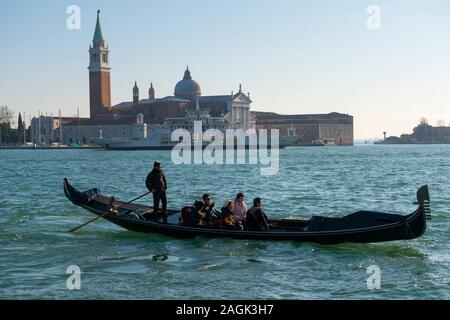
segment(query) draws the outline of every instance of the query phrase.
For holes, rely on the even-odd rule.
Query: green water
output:
[[[450,146],[429,146],[369,146],[314,148],[297,148],[281,150],[279,173],[275,176],[260,176],[260,167],[247,165],[172,165],[169,151],[114,152],[97,150],[44,150],[40,151],[0,150],[0,299],[307,299],[450,299],[450,259]],[[169,182],[169,207],[178,208],[192,201],[208,190],[220,205],[241,190],[250,199],[258,195],[264,199],[266,212],[273,217],[299,216],[308,217],[314,213],[337,217],[364,208],[405,214],[414,210],[415,192],[423,184],[429,184],[433,217],[424,236],[416,240],[376,244],[347,244],[328,246],[290,242],[265,242],[201,238],[186,240],[129,232],[104,221],[97,221],[73,234],[65,232],[93,216],[70,203],[63,194],[62,181],[65,176],[79,189],[99,188],[105,193],[127,201],[145,192],[144,179],[155,159],[162,162]],[[75,264],[81,268],[81,290],[68,290],[66,268]],[[367,289],[367,266],[378,265],[381,270],[381,289]],[[150,203],[150,197],[141,201]]]

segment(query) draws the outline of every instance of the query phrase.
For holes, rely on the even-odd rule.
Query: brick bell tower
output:
[[[110,69],[109,62],[109,48],[105,44],[101,28],[100,19],[100,9],[97,12],[97,19],[93,42],[89,49],[90,63],[88,68],[89,72],[90,107],[90,117],[91,119],[108,114],[111,109]]]

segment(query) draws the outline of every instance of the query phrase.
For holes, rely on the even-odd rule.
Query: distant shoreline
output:
[[[0,150],[65,150],[94,150],[117,151],[169,151],[173,148],[164,147],[142,148],[109,148],[101,146],[93,146],[65,147],[57,147],[43,146],[31,147],[9,146],[0,146]],[[378,143],[368,142],[370,143],[357,142],[352,146],[398,146],[402,145],[406,146],[421,145],[450,145],[450,143],[385,143]],[[279,146],[280,149],[301,148],[319,147],[314,145],[297,145],[295,146]],[[343,146],[319,146],[322,147],[328,147],[339,148]]]
[[[120,151],[126,151],[159,150],[157,151],[172,150],[176,145],[154,146],[132,147],[120,147],[98,146],[31,146],[19,146],[13,145],[11,146],[0,146],[0,150],[63,150],[80,150],[84,149],[89,150],[97,150]],[[291,145],[293,146],[285,145],[279,145],[278,148],[283,149],[287,147],[316,147],[318,146],[323,147],[323,145]],[[267,148],[271,148],[271,144],[267,144]],[[249,145],[245,145],[245,149],[249,149]],[[234,146],[234,150],[238,149],[237,146]],[[204,148],[207,146],[203,146],[203,150]],[[224,151],[226,148],[224,145]],[[259,146],[256,148],[259,149]]]
[[[373,143],[373,145],[450,145],[450,143],[440,143],[436,142],[432,143],[423,142],[411,143],[392,143],[376,142],[378,143]]]

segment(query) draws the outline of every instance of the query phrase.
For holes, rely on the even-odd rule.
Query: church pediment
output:
[[[252,103],[252,101],[247,95],[242,92],[241,92],[234,95],[233,100],[233,102],[250,103]]]

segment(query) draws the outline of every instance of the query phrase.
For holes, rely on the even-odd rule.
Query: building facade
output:
[[[280,137],[297,137],[297,144],[302,145],[313,145],[317,144],[336,145],[353,145],[354,138],[353,133],[353,117],[349,115],[338,113],[303,115],[284,115],[268,112],[255,112],[256,124],[257,129],[280,129]]]
[[[103,144],[103,141],[124,140],[142,140],[147,138],[149,126],[143,122],[143,114],[138,114],[134,123],[124,122],[117,121],[111,124],[106,124],[102,121],[97,121],[87,118],[72,118],[62,117],[64,118],[43,116],[31,119],[30,134],[31,142],[44,145],[59,144],[67,145],[72,144]]]
[[[150,86],[148,99],[140,99],[139,94],[140,91],[137,83],[133,86],[132,93],[133,100],[119,103],[111,107],[111,111],[113,115],[113,119],[134,119],[137,113],[142,113],[144,116],[144,122],[150,124],[189,127],[192,119],[192,114],[199,111],[207,118],[217,124],[221,124],[221,127],[247,130],[255,127],[255,122],[250,111],[252,101],[247,94],[243,93],[241,85],[237,94],[232,93],[228,95],[206,96],[202,96],[201,86],[192,77],[189,68],[187,68],[182,79],[175,85],[174,96],[168,96],[161,98],[156,98],[153,83]]]
[[[29,131],[30,137],[30,142],[38,144],[49,145],[55,143],[64,144],[68,142],[78,142],[80,139],[78,138],[80,135],[77,130],[78,137],[73,136],[71,140],[69,141],[68,137],[65,134],[61,135],[60,127],[65,128],[65,126],[73,126],[73,122],[82,123],[91,119],[87,118],[65,117],[59,117],[47,116],[39,115],[41,116],[32,118]]]
[[[413,132],[410,134],[403,134],[399,137],[394,136],[386,137],[386,133],[384,140],[377,141],[376,144],[450,144],[450,126],[433,126],[429,125],[426,121],[420,121],[422,122],[413,128]]]

